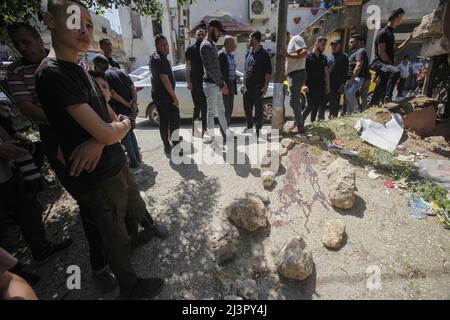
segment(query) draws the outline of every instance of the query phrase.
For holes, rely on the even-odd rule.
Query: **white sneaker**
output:
[[[211,144],[213,140],[212,139],[211,137],[205,134],[203,138],[203,142],[206,144]]]
[[[233,130],[229,129],[226,129],[226,137],[228,137],[228,138],[236,136],[236,134]]]
[[[144,170],[140,168],[134,168],[136,169],[132,169],[132,171],[134,175],[138,175],[144,172]]]
[[[226,150],[226,146],[217,142],[214,142],[212,145],[213,149],[220,151],[224,151]]]

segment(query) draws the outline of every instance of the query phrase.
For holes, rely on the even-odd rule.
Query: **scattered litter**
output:
[[[427,202],[422,199],[414,199],[410,201],[411,212],[411,216],[417,219],[422,219],[426,218],[428,210],[433,210],[433,206]]]
[[[398,114],[394,114],[389,122],[385,126],[372,120],[368,119],[359,119],[356,124],[355,128],[358,132],[362,131],[361,138],[365,141],[377,147],[392,153],[395,150],[403,135],[404,129],[404,123],[402,117]]]
[[[398,186],[398,188],[405,189],[407,189],[409,184],[408,183],[406,179],[404,178],[398,181],[396,181],[396,186]]]
[[[391,189],[396,189],[397,186],[395,181],[391,180],[387,180],[384,185],[385,185],[386,188]]]
[[[348,150],[344,149],[339,152],[343,155],[354,156],[358,156],[359,154],[359,152],[350,150]]]
[[[377,173],[377,171],[373,169],[371,170],[369,170],[368,176],[370,179],[375,180],[381,177],[381,174]]]
[[[408,149],[406,147],[402,145],[398,145],[396,148],[397,151],[402,152],[404,152]]]
[[[347,150],[345,147],[345,142],[341,140],[337,139],[335,141],[334,139],[331,143],[329,142],[327,143],[327,147],[330,152],[337,149],[341,155],[354,156],[358,156],[359,154],[360,153],[354,150]]]
[[[332,145],[337,148],[341,148],[341,149],[345,147],[345,142],[342,140],[336,139],[332,141]]]
[[[447,211],[443,209],[434,204],[434,210],[439,217],[440,222],[443,226],[445,229],[450,230],[450,217]]]
[[[404,162],[414,162],[415,160],[415,156],[413,155],[408,156],[400,155],[395,158],[398,160]]]
[[[450,191],[450,160],[435,160],[425,159],[427,160],[422,160],[418,162],[418,167],[419,175],[424,178],[430,180],[436,184],[449,191]]]

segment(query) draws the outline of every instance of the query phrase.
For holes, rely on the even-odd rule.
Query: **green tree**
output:
[[[3,0],[0,5],[0,42],[5,43],[9,42],[6,33],[6,25],[13,22],[20,21],[30,22],[31,21],[42,21],[46,1],[36,0]],[[144,16],[155,16],[159,18],[162,16],[163,12],[162,6],[160,2],[156,0],[89,0],[82,0],[86,5],[97,13],[101,13],[108,9],[115,8],[119,6],[134,6],[134,10]],[[179,4],[191,3],[195,0],[177,0]]]

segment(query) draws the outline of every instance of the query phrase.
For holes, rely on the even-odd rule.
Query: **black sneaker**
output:
[[[166,156],[170,156],[171,155],[172,147],[170,146],[165,146],[164,148],[164,152]]]
[[[102,269],[104,270],[97,271],[93,271],[93,275],[96,283],[96,285],[101,292],[102,294],[108,293],[114,291],[117,287],[118,286],[117,281],[114,275],[106,268]]]
[[[71,239],[67,239],[58,244],[52,244],[41,254],[33,258],[38,266],[40,266],[48,262],[52,259],[65,251],[73,244],[73,240]]]
[[[34,273],[24,270],[22,265],[19,263],[11,269],[9,269],[10,272],[17,275],[25,280],[29,285],[33,287],[37,286],[40,282],[41,279],[40,276]]]
[[[151,241],[154,235],[154,234],[151,230],[147,229],[144,230],[139,232],[136,240],[133,241],[131,245],[132,249],[133,250],[134,250],[145,245]]]
[[[168,229],[166,226],[155,222],[155,224],[147,230],[153,235],[161,239],[165,239],[169,238],[170,234]]]
[[[164,279],[159,278],[155,278],[143,279],[139,278],[135,286],[130,292],[125,294],[121,293],[120,296],[121,299],[135,300],[140,299],[152,299],[156,297],[156,296],[160,294],[164,286]]]

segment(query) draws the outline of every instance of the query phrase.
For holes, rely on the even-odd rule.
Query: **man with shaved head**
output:
[[[237,47],[235,40],[232,36],[228,35],[224,37],[224,45],[223,49],[219,51],[219,57],[220,65],[223,77],[227,86],[229,90],[227,95],[223,95],[223,99],[225,108],[225,112],[226,118],[228,125],[230,125],[234,104],[234,96],[237,95],[236,66],[234,55],[234,53]]]
[[[94,154],[100,157],[78,175],[74,175],[68,170],[59,173],[65,177],[66,183],[92,211],[93,218],[98,225],[106,256],[119,285],[121,297],[133,299],[157,296],[163,287],[164,280],[159,278],[138,278],[131,264],[131,249],[150,241],[155,225],[139,233],[138,224],[148,212],[144,201],[141,196],[133,175],[126,164],[126,158],[119,141],[125,137],[132,127],[130,119],[123,115],[116,115],[107,104],[100,88],[85,70],[77,64],[79,54],[85,54],[89,49],[93,36],[93,23],[88,9],[79,1],[60,1],[49,1],[48,10],[44,16],[44,20],[52,36],[52,50],[47,58],[43,60],[36,73],[36,91],[50,125],[59,138],[58,159],[63,167],[70,168],[73,161],[73,154],[81,143],[87,142],[94,146]]]

